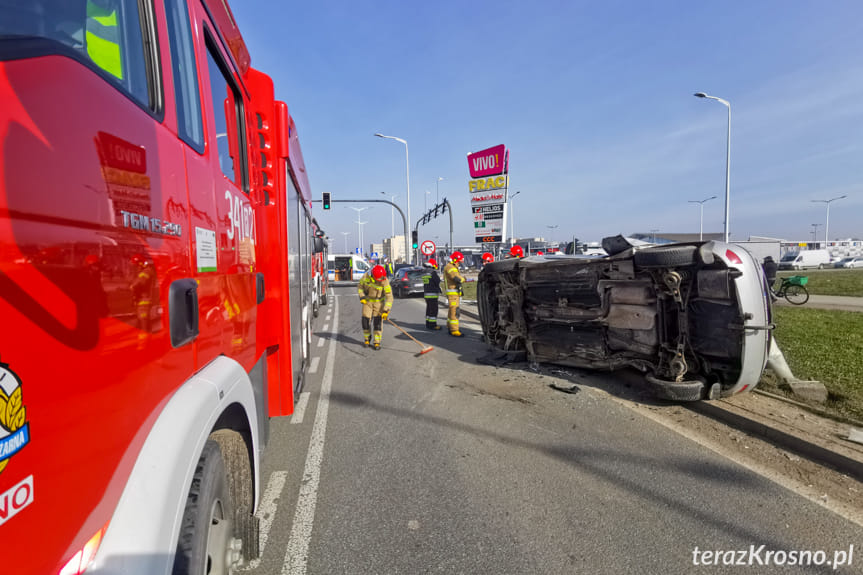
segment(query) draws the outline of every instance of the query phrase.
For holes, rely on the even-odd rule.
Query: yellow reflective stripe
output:
[[[123,71],[119,45],[115,43],[105,40],[88,31],[86,32],[87,45],[87,52],[93,62],[101,68],[119,79],[123,79]]]

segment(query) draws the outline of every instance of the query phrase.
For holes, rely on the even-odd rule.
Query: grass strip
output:
[[[828,408],[857,419],[863,418],[863,313],[846,311],[782,307],[774,307],[775,337],[794,375],[799,379],[821,381],[829,391]]]

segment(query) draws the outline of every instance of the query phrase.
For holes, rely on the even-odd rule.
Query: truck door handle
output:
[[[180,347],[194,340],[199,333],[199,310],[196,280],[188,278],[172,281],[169,290],[169,323],[171,343],[174,348]]]
[[[264,301],[265,297],[265,287],[264,274],[259,272],[256,276],[256,303],[260,304]]]

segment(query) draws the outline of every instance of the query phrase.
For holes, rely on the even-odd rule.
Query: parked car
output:
[[[833,267],[840,268],[863,268],[863,256],[858,256],[854,257],[847,257],[840,260],[835,263]]]
[[[426,270],[421,267],[403,267],[395,271],[391,284],[394,297],[402,298],[407,297],[412,294],[423,294],[423,284],[422,277]]]
[[[602,241],[609,257],[549,256],[505,260],[488,264],[480,271],[477,297],[482,328],[487,341],[496,349],[526,353],[526,360],[605,370],[634,367],[645,373],[647,382],[661,398],[686,401],[729,396],[756,387],[766,362],[771,339],[771,304],[761,266],[745,249],[719,242],[699,242],[638,249],[619,236]]]

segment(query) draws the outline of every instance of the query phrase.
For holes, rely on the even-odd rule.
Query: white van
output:
[[[328,280],[336,282],[351,281],[359,281],[370,268],[370,264],[360,254],[329,254],[327,267],[328,271]]]
[[[822,269],[827,267],[831,267],[831,259],[828,251],[823,249],[818,250],[808,250],[788,253],[783,256],[778,265],[779,270],[797,270],[809,268],[815,268]]]

